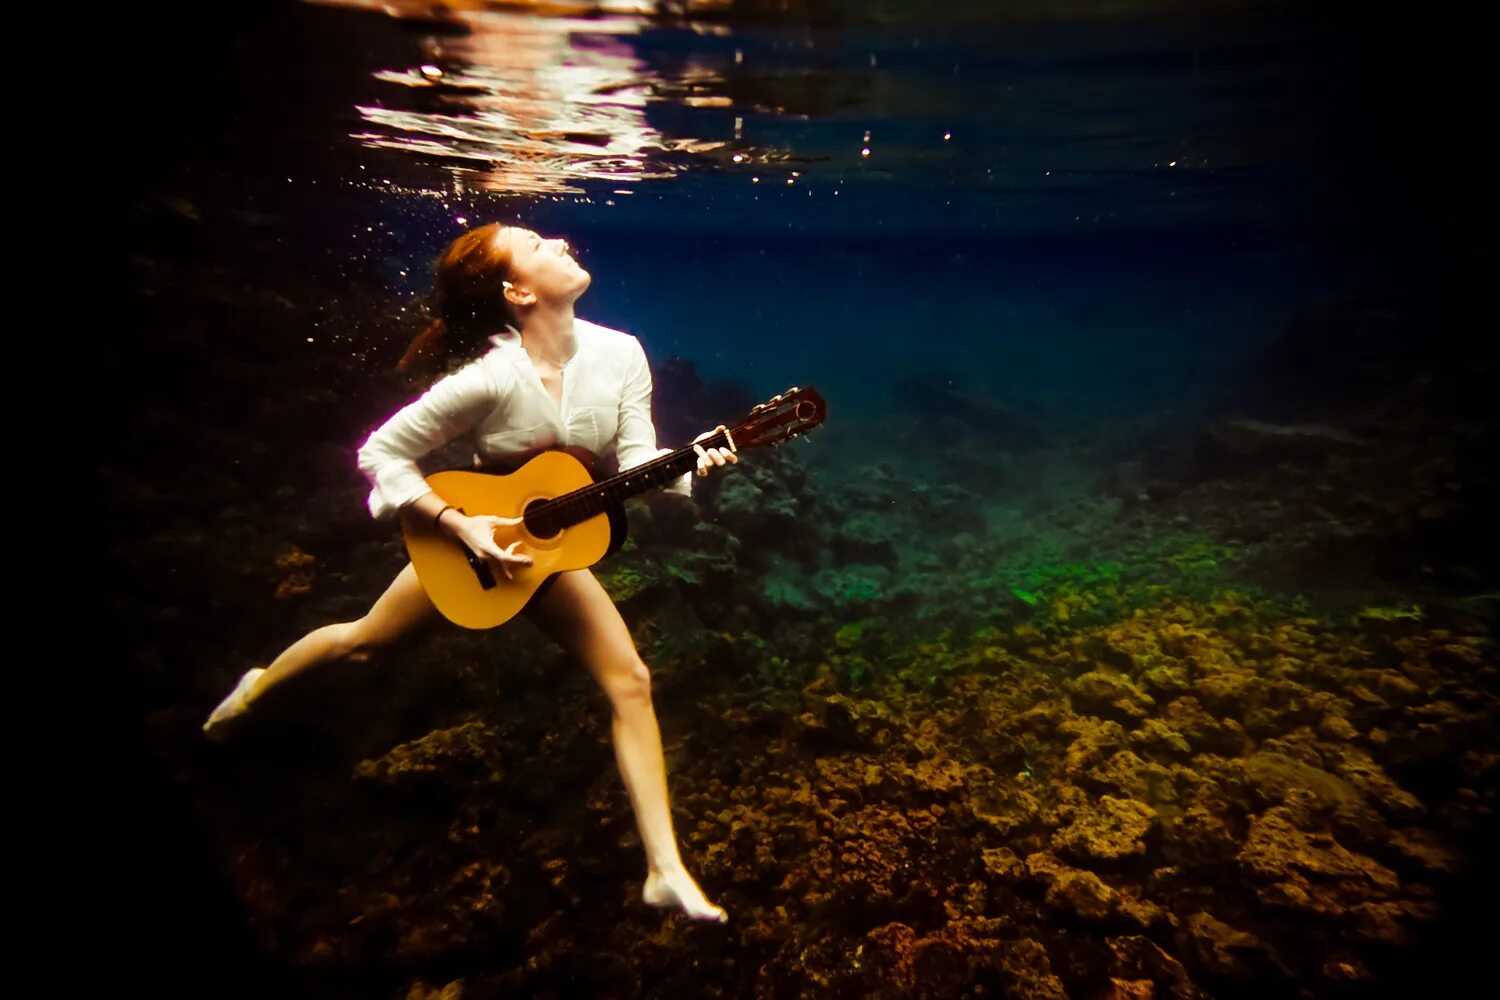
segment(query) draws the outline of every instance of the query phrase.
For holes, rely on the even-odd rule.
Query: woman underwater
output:
[[[477,463],[520,463],[541,449],[562,446],[589,465],[613,444],[622,472],[671,451],[658,448],[650,411],[651,377],[643,349],[635,337],[575,318],[574,305],[592,278],[571,256],[566,243],[517,226],[490,224],[471,229],[450,243],[437,265],[437,319],[415,339],[398,367],[429,359],[468,360],[375,430],[359,450],[358,464],[372,484],[368,508],[376,518],[389,518],[405,508],[419,513],[510,578],[511,568],[532,563],[516,542],[501,548],[493,537],[498,529],[519,523],[520,518],[466,515],[431,491],[416,460],[461,434],[474,432]],[[663,752],[651,696],[650,675],[616,606],[592,572],[586,568],[552,574],[537,590],[522,613],[587,668],[610,700],[615,756],[637,821],[649,868],[642,899],[654,907],[680,906],[690,918],[723,922],[728,914],[708,900],[683,865],[671,824]],[[319,627],[290,646],[267,667],[249,670],[203,725],[206,734],[218,740],[272,688],[321,663],[367,660],[369,653],[440,617],[408,563],[362,619]],[[724,427],[695,438],[699,475],[738,459],[732,448],[705,448],[696,444]],[[689,497],[692,475],[685,474],[666,489]]]

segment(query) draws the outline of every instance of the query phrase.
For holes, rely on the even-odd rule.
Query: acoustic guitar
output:
[[[409,510],[402,513],[404,542],[420,582],[437,609],[455,624],[472,629],[494,628],[516,615],[550,574],[591,566],[623,544],[625,532],[624,501],[667,484],[697,468],[697,453],[691,445],[597,482],[580,460],[563,451],[543,451],[509,474],[453,470],[432,473],[426,481],[443,501],[471,516],[483,514],[523,519],[519,524],[498,530],[494,539],[502,548],[519,539],[532,565],[512,567],[511,578],[432,524],[431,519]],[[732,446],[740,453],[759,447],[775,447],[822,424],[827,406],[817,390],[794,387],[754,407],[741,423],[695,443],[707,448]]]

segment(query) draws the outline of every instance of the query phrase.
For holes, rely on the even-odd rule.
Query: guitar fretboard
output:
[[[697,468],[697,452],[691,445],[637,466],[609,478],[533,506],[524,513],[526,527],[539,537],[549,537],[557,532],[603,513],[611,507],[665,485]],[[721,432],[695,443],[705,448],[729,447],[729,440],[725,433]]]

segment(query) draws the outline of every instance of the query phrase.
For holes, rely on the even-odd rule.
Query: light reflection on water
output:
[[[421,65],[378,69],[373,75],[378,82],[407,89],[399,102],[359,104],[358,115],[373,128],[351,136],[368,147],[407,153],[445,166],[457,187],[513,194],[584,193],[586,181],[629,182],[670,179],[696,159],[728,149],[732,140],[665,135],[648,121],[645,108],[651,102],[679,103],[689,108],[723,108],[734,103],[723,91],[725,79],[715,67],[691,57],[669,78],[645,65],[626,38],[652,28],[653,2],[498,9],[448,9],[442,12],[446,30],[425,35],[420,42],[425,61]],[[361,0],[322,0],[327,5],[375,10],[398,17],[431,17],[426,4],[374,4]],[[777,153],[734,142],[733,163],[775,159]]]

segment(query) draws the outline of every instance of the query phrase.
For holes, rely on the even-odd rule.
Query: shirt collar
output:
[[[493,335],[488,339],[492,346],[508,353],[513,357],[519,354],[524,355],[525,351],[522,343],[520,331],[513,326],[507,324],[503,331]],[[591,324],[575,316],[574,327],[576,346],[575,354],[564,367],[568,367],[584,353],[590,340],[589,333]]]

